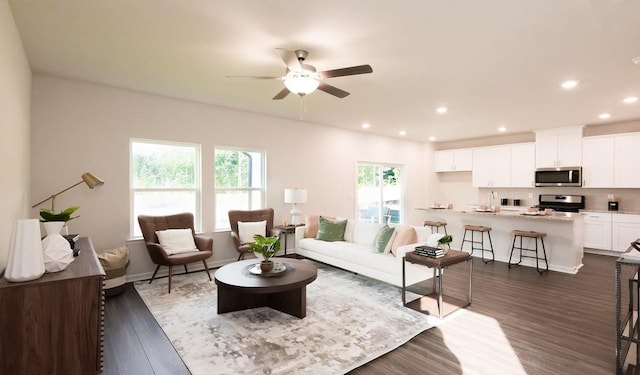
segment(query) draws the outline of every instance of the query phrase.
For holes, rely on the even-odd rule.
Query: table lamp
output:
[[[290,224],[295,225],[300,224],[300,217],[301,211],[295,206],[299,203],[307,203],[307,190],[294,188],[292,189],[289,188],[284,190],[284,202],[287,203],[294,204],[290,212],[291,216]]]
[[[59,195],[83,183],[84,182],[91,189],[97,188],[103,185],[104,181],[92,174],[87,172],[81,175],[82,180],[57,193],[53,194],[49,197],[44,200],[33,205],[32,208],[34,208],[50,200],[51,200],[51,211],[55,212],[55,198]]]

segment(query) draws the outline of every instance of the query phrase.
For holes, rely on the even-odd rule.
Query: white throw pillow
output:
[[[265,221],[255,222],[238,222],[238,232],[239,238],[242,243],[254,242],[254,235],[259,234],[264,236],[266,233],[266,219]]]
[[[385,225],[385,224],[365,222],[361,221],[357,221],[355,224],[353,234],[353,241],[354,243],[366,246],[373,246],[376,237],[379,232]]]
[[[344,236],[344,240],[348,242],[354,242],[353,240],[353,236],[355,224],[354,220],[349,219],[346,224]]]
[[[187,252],[198,251],[196,247],[191,229],[168,229],[170,230],[156,231],[156,234],[161,245],[166,252],[170,255]]]

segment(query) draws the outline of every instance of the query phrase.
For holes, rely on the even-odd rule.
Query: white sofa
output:
[[[348,220],[345,232],[345,240],[330,242],[305,237],[306,227],[303,226],[296,228],[295,236],[296,254],[353,272],[386,282],[398,286],[402,286],[402,263],[405,254],[414,250],[417,245],[425,244],[427,236],[431,233],[428,228],[420,227],[412,227],[416,232],[419,243],[407,244],[397,247],[396,254],[388,253],[377,253],[373,251],[374,243],[377,234],[385,224]],[[434,272],[426,267],[406,263],[405,267],[406,277],[406,286],[431,278]]]

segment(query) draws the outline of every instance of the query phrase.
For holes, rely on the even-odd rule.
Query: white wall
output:
[[[0,0],[0,158],[0,198],[0,257],[0,274],[5,270],[12,227],[17,219],[27,218],[30,213],[29,209],[30,193],[29,189],[30,147],[30,112],[31,90],[31,71],[7,0]]]
[[[289,217],[290,207],[282,202],[284,187],[299,187],[308,189],[308,203],[300,206],[302,212],[354,217],[355,167],[357,161],[394,163],[403,165],[407,198],[405,208],[407,223],[421,223],[421,213],[414,209],[424,205],[435,180],[426,177],[432,175],[431,148],[421,143],[383,137],[235,110],[86,83],[34,74],[33,96],[32,197],[39,200],[78,181],[83,172],[91,172],[105,180],[105,185],[99,189],[91,190],[82,185],[55,199],[57,208],[80,205],[79,218],[69,223],[71,232],[91,236],[98,251],[124,244],[129,237],[129,139],[133,137],[198,143],[202,145],[203,175],[203,231],[211,235],[214,225],[213,152],[216,145],[258,148],[267,151],[267,205],[275,209],[277,222]],[[153,267],[140,240],[129,243],[132,253],[128,275],[137,275],[152,271]],[[215,251],[214,265],[235,259],[237,255],[226,232],[213,234]]]

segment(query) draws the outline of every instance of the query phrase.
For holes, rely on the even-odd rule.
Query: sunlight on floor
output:
[[[527,374],[519,360],[508,339],[495,319],[467,310],[461,310],[448,317],[439,327],[442,332],[445,344],[451,353],[457,357],[464,374]],[[473,320],[475,329],[469,332],[460,328],[460,324],[455,323],[461,320]]]

